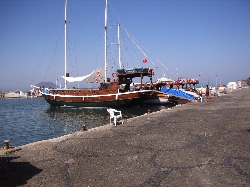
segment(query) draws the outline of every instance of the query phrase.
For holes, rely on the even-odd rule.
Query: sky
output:
[[[120,23],[121,53],[122,68],[145,67],[153,68],[155,72],[154,81],[163,76],[176,80],[178,76],[184,78],[199,78],[201,86],[208,84],[212,86],[233,82],[250,77],[250,1],[246,0],[108,0],[108,38],[107,42],[108,60],[107,66],[110,71],[110,75],[119,68],[118,57],[117,24]],[[0,91],[13,90],[29,90],[30,86],[42,82],[52,82],[59,85],[63,81],[64,69],[64,12],[65,0],[0,0]],[[95,69],[104,67],[104,16],[105,0],[68,0],[67,13],[67,72],[72,76],[83,76],[89,74]],[[142,62],[146,57],[147,63]]]

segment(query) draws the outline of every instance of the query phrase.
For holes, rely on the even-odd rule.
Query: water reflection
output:
[[[103,125],[107,124],[109,121],[109,116],[107,110],[104,108],[93,109],[85,108],[59,108],[61,109],[51,107],[44,111],[47,114],[46,119],[49,126],[50,124],[51,128],[58,128],[59,126],[64,129],[65,133],[71,133],[82,129],[82,125],[87,125],[87,129],[89,129]]]
[[[108,124],[109,122],[109,113],[107,112],[107,108],[55,108],[49,107],[46,111],[45,109],[45,114],[47,114],[46,119],[49,126],[53,129],[61,128],[63,129],[65,133],[70,133],[75,132],[82,129],[82,126],[85,125],[87,126],[87,129],[89,129],[97,127]],[[130,108],[121,108],[117,110],[123,111],[122,112],[123,118],[126,119],[142,115],[148,112],[149,109],[152,112],[158,111],[162,109],[171,107],[173,106],[167,105],[140,105],[142,106],[138,106]]]

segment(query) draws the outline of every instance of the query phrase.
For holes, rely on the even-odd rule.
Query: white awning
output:
[[[61,76],[69,82],[83,82],[90,83],[99,82],[100,80],[100,79],[104,77],[105,70],[99,69],[94,70],[92,73],[91,73],[88,75],[80,77],[69,77]]]

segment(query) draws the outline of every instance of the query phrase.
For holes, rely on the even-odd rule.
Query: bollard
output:
[[[3,143],[4,141],[4,145],[3,149],[9,149],[9,140],[4,140]]]
[[[82,130],[80,131],[87,131],[86,125],[82,125]]]
[[[151,110],[149,109],[147,114],[150,114],[151,112]]]

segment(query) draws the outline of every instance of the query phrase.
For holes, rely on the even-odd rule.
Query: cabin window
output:
[[[112,84],[102,84],[101,87],[103,89],[108,89],[112,88]]]

